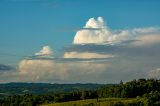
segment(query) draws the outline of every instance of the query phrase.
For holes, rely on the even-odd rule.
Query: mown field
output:
[[[59,103],[55,103],[43,105],[41,106],[111,106],[124,105],[128,105],[133,104],[131,105],[135,104],[135,106],[138,102],[136,98],[100,98],[102,99],[97,99],[99,100],[95,99],[80,100],[76,101],[65,102]]]

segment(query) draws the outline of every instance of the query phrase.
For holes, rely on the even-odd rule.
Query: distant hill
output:
[[[102,86],[104,86],[104,84],[94,84],[90,83],[84,84],[77,83],[75,84],[58,84],[42,83],[6,83],[4,84],[0,84],[0,93],[1,97],[3,95],[11,95],[24,94],[28,93],[33,94],[45,94],[61,92],[67,92],[83,90],[95,90],[101,87]],[[108,87],[110,85],[109,83]]]

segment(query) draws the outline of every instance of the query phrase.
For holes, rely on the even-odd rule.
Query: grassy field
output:
[[[136,98],[103,98],[101,99],[96,100],[98,99],[90,99],[84,100],[74,101],[59,103],[55,103],[43,105],[41,106],[115,106],[113,105],[117,106],[118,103],[119,105],[122,104],[127,105],[132,104],[136,104],[138,102]]]

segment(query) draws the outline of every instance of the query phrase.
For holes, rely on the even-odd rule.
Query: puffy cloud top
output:
[[[98,19],[92,18],[90,18],[86,23],[86,24],[83,28],[83,29],[78,31],[75,36],[73,42],[73,44],[88,44],[90,43],[99,44],[114,43],[116,41],[128,40],[131,39],[131,31],[127,30],[115,31],[110,30],[107,26],[103,18],[101,17],[96,18]]]
[[[47,57],[53,56],[53,52],[51,48],[48,46],[43,46],[43,47],[40,51],[40,52],[34,54],[37,56],[44,57],[48,56]]]
[[[98,17],[97,20],[93,18],[90,18],[84,27],[85,28],[106,28],[106,26],[103,18],[102,17]]]
[[[92,18],[91,17],[83,28],[86,30],[81,30],[77,32],[74,38],[73,44],[77,44],[92,43],[101,43],[106,41],[111,33],[105,24],[104,19],[101,17],[96,18],[98,19]]]
[[[156,27],[141,28],[137,28],[125,30],[110,30],[107,26],[103,18],[101,17],[96,18],[98,19],[92,18],[91,18],[87,21],[85,27],[84,25],[83,29],[78,31],[75,36],[73,42],[73,44],[93,44],[91,43],[98,44],[116,44],[118,42],[129,40],[139,40],[144,43],[136,42],[136,45],[147,44],[149,44],[153,42],[160,42],[160,29]]]

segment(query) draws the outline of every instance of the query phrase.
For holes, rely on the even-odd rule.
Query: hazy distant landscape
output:
[[[160,0],[0,0],[0,106],[160,106],[160,13]]]
[[[15,95],[32,94],[38,95],[42,94],[46,94],[62,92],[68,92],[84,90],[95,90],[101,87],[102,86],[106,85],[104,84],[79,84],[81,83],[77,84],[58,84],[42,83],[7,83],[3,84],[0,84],[0,96],[4,96]],[[108,86],[114,85],[112,84],[108,84]]]

